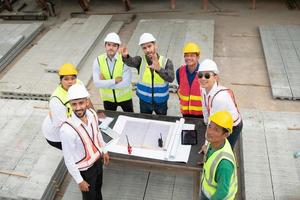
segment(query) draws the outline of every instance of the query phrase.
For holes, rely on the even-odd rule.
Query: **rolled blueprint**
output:
[[[168,145],[165,159],[168,160],[171,158],[175,158],[179,143],[180,139],[180,135],[182,130],[183,125],[185,121],[182,117],[179,121],[176,121],[175,127],[174,127],[172,135],[170,139],[169,145]]]

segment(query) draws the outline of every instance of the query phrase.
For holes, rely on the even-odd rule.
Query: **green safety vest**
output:
[[[51,100],[54,97],[58,98],[61,102],[66,108],[66,113],[67,117],[70,117],[72,112],[72,110],[71,106],[67,97],[68,95],[67,96],[67,91],[63,88],[61,84],[59,84],[59,86],[55,89],[50,98]],[[76,83],[83,83],[78,79],[77,78]],[[50,115],[51,117],[51,114]]]
[[[220,149],[214,152],[205,162],[203,168],[202,178],[201,183],[202,181],[202,191],[205,195],[207,198],[211,198],[216,191],[216,190],[218,183],[215,182],[216,171],[219,163],[223,159],[229,160],[233,165],[234,167],[234,171],[232,175],[229,188],[229,192],[225,198],[227,200],[234,200],[237,192],[238,187],[237,182],[237,178],[236,163],[234,155],[231,147],[227,139],[226,140],[225,145]]]
[[[100,91],[101,97],[103,101],[116,102],[123,102],[132,99],[132,93],[131,86],[130,86],[120,89],[115,89],[101,88]],[[124,65],[121,54],[118,54],[118,56],[114,66],[113,73],[111,76],[109,68],[106,58],[108,57],[104,54],[103,54],[99,56],[98,55],[98,60],[101,73],[104,76],[105,80],[114,79],[119,76],[123,76],[123,71]]]

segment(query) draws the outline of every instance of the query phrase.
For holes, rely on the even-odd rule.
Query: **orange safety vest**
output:
[[[219,89],[212,97],[211,99],[209,95],[207,109],[209,117],[211,115],[210,111],[213,105],[213,101],[216,95],[221,92],[223,91],[228,92],[228,93],[230,96],[237,110],[238,114],[239,114],[237,119],[234,119],[234,123],[233,125],[235,126],[239,124],[241,120],[241,116],[235,100],[234,94],[232,90],[224,87],[223,86],[219,86],[218,85]]]
[[[96,114],[90,108],[89,110],[93,113],[94,119],[92,123],[92,132],[93,138],[90,137],[87,131],[82,124],[78,127],[75,127],[70,117],[65,123],[69,125],[76,131],[82,142],[85,150],[85,157],[80,160],[81,161],[76,162],[76,165],[79,170],[91,167],[102,155],[100,151],[102,145],[100,143],[98,137],[98,131]]]
[[[179,83],[178,93],[180,100],[181,114],[186,114],[198,116],[202,115],[202,104],[201,99],[202,101],[200,86],[197,77],[195,77],[190,87],[186,72],[186,65],[182,65],[179,70],[180,84]]]

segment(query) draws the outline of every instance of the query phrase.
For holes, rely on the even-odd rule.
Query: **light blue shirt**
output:
[[[95,87],[100,88],[119,89],[121,89],[130,86],[131,82],[131,78],[132,76],[131,71],[128,66],[124,64],[123,72],[122,81],[116,84],[115,79],[102,80],[100,79],[101,73],[99,63],[97,57],[94,61],[93,66],[93,80]],[[109,70],[112,75],[114,68],[114,66],[118,56],[116,53],[115,55],[111,60],[106,54],[106,59],[109,69]]]

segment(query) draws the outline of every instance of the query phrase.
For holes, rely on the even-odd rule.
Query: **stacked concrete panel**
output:
[[[300,26],[262,26],[259,28],[263,47],[272,90],[272,94],[274,98],[296,100],[300,99],[300,33]]]
[[[41,124],[48,111],[46,102],[36,101],[4,100],[0,98],[0,112],[2,113],[0,119],[1,136],[0,149],[2,153],[0,163],[1,168],[0,173],[0,199],[53,199],[58,187],[61,183],[66,172],[66,168],[62,159],[62,153],[47,144],[41,132]]]
[[[300,173],[300,159],[294,159],[293,155],[295,151],[300,151],[300,113],[284,112],[277,112],[253,110],[242,110],[244,125],[242,135],[242,172],[244,183],[244,189],[245,199],[299,199],[300,195],[299,186],[300,188],[300,181],[299,177]]]
[[[94,48],[98,39],[101,38],[111,19],[111,16],[107,16],[91,16],[87,18],[73,18],[66,21],[60,26],[53,28],[40,39],[37,44],[30,49],[13,67],[1,80],[1,92],[0,97],[5,98],[43,100],[47,100],[59,81],[57,74],[59,67],[64,63],[69,62],[75,65],[79,69],[85,61],[87,57]]]
[[[0,23],[0,71],[4,69],[18,54],[21,50],[27,46],[42,29],[44,24],[40,23],[21,23],[23,24],[17,23],[11,24],[5,23]]]

